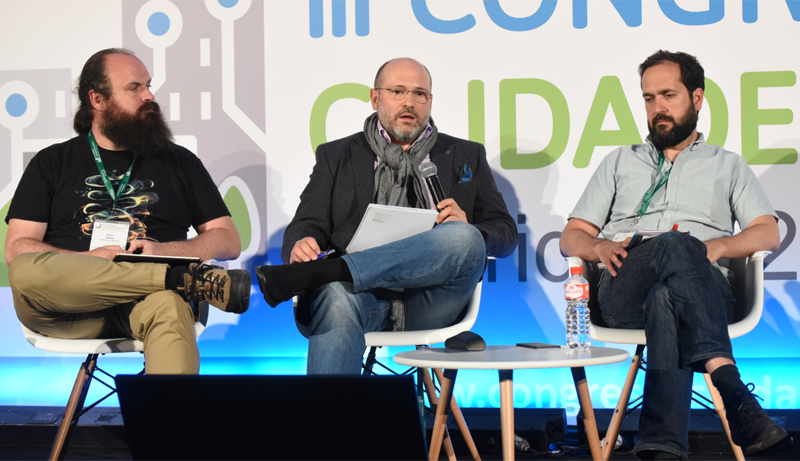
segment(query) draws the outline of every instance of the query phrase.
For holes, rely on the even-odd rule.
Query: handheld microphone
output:
[[[425,180],[434,201],[435,207],[439,203],[447,198],[445,194],[438,178],[436,165],[432,162],[428,162],[420,165],[419,170],[422,176]]]

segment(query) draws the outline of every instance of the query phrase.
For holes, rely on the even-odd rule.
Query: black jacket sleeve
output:
[[[475,199],[472,209],[472,222],[482,233],[486,242],[486,249],[488,254],[499,258],[505,257],[513,253],[517,245],[518,237],[516,224],[508,211],[502,195],[497,188],[492,171],[487,161],[485,148],[480,144],[477,162],[477,167],[473,173],[476,190]],[[461,184],[455,184],[452,188],[457,188]]]
[[[308,184],[301,194],[301,201],[291,222],[287,227],[284,235],[281,253],[281,258],[285,264],[289,264],[291,252],[296,242],[306,237],[312,237],[322,249],[327,249],[332,231],[332,194],[334,183],[334,175],[329,165],[330,157],[326,152],[326,144],[321,144],[316,151],[316,163],[310,176]]]

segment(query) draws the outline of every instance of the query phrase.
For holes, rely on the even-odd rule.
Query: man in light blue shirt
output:
[[[639,459],[679,459],[688,457],[688,426],[693,372],[707,372],[723,398],[734,441],[748,454],[762,450],[782,440],[787,433],[769,418],[740,378],[734,362],[726,325],[732,320],[734,300],[730,287],[717,262],[721,258],[741,258],[760,250],[771,250],[779,248],[777,217],[757,179],[742,157],[716,146],[706,146],[704,136],[696,131],[697,117],[703,103],[704,72],[696,58],[687,54],[658,51],[638,67],[650,132],[647,143],[619,148],[604,158],[573,211],[561,237],[561,250],[566,254],[604,263],[607,267],[598,286],[598,301],[603,318],[609,327],[646,329],[648,361],[639,431],[634,452]],[[668,232],[625,250],[634,230],[673,230],[676,225],[679,232]],[[738,221],[743,231],[733,236],[733,221]]]

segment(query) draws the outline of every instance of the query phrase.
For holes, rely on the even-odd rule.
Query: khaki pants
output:
[[[18,318],[27,328],[50,337],[70,339],[132,337],[143,342],[147,374],[197,374],[199,370],[199,353],[195,337],[192,307],[175,291],[165,289],[166,265],[143,263],[116,263],[100,257],[52,252],[21,254],[15,258],[9,268],[9,279],[15,308]]]

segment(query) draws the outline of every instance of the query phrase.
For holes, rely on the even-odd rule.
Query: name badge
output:
[[[632,224],[628,227],[622,229],[616,233],[612,240],[614,242],[622,242],[629,238],[631,238],[637,233],[638,227],[638,223]]]
[[[130,224],[128,221],[110,220],[98,220],[93,223],[92,236],[90,244],[90,251],[100,247],[111,245],[116,245],[124,250],[127,245],[128,236]]]

